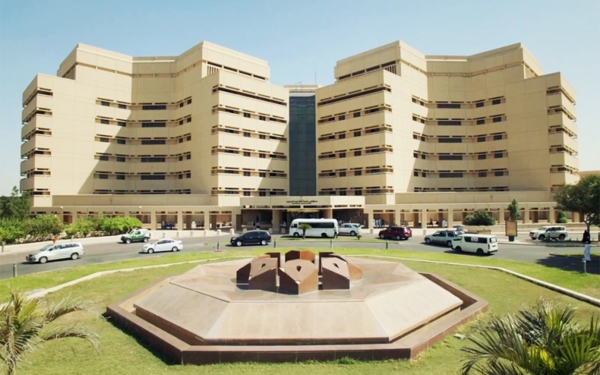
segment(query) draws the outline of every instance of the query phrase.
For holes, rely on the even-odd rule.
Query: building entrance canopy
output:
[[[254,208],[285,209],[289,211],[293,209],[309,209],[332,208],[364,208],[365,200],[365,196],[274,196],[272,197],[241,197],[240,201],[242,208]]]

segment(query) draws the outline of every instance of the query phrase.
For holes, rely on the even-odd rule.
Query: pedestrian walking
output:
[[[584,254],[584,260],[590,262],[591,260],[591,238],[590,233],[586,230],[585,229],[583,236],[582,243],[586,244],[585,245]]]

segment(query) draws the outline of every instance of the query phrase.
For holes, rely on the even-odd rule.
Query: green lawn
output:
[[[459,349],[468,342],[450,336],[412,361],[381,361],[373,362],[341,361],[328,363],[248,364],[227,364],[196,367],[166,363],[144,345],[103,319],[95,319],[87,313],[77,313],[64,319],[83,322],[101,335],[100,353],[96,353],[90,345],[73,339],[51,342],[28,358],[30,362],[21,368],[20,374],[146,374],[281,374],[379,374],[400,373],[430,375],[454,374],[460,367],[462,355]],[[474,327],[491,314],[512,313],[542,297],[578,306],[577,315],[579,320],[586,321],[594,313],[599,313],[597,308],[550,291],[504,273],[484,269],[409,261],[403,261],[406,265],[417,271],[435,273],[457,284],[486,299],[490,304],[490,311],[479,320],[462,328],[461,333],[468,334],[474,332]],[[180,274],[196,266],[194,263],[168,267],[113,274],[79,284],[50,295],[49,299],[58,299],[68,295],[81,296],[89,300],[97,312],[104,312],[107,305],[162,277]],[[588,284],[588,291],[600,296],[600,277],[567,273],[538,266],[497,260],[490,258],[460,257],[460,261],[507,266],[548,276],[555,272],[560,274],[555,279],[565,278],[567,283],[578,285]],[[44,281],[54,283],[61,282],[79,275],[117,266],[123,268],[135,265],[155,263],[159,260],[143,260],[76,268],[59,272],[62,276],[54,275],[55,272],[16,278],[10,282],[14,287],[25,288],[40,284]],[[363,249],[345,249],[343,253],[369,253],[373,255],[392,255],[457,261],[456,257],[446,254],[388,251],[370,251]],[[178,261],[219,256],[224,258],[230,255],[249,254],[237,251],[232,253],[204,254],[177,254],[161,257],[160,261]]]

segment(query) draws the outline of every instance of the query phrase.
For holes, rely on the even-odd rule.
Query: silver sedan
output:
[[[443,245],[448,247],[452,247],[452,240],[457,236],[456,232],[452,231],[438,231],[433,234],[425,236],[425,242],[428,244],[432,244]]]

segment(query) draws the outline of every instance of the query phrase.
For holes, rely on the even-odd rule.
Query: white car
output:
[[[156,252],[173,251],[171,252],[182,251],[183,247],[182,241],[170,239],[171,238],[164,238],[158,241],[144,245],[142,249],[142,253],[147,253],[151,254]]]
[[[50,244],[45,246],[37,252],[26,256],[26,261],[33,263],[37,262],[43,264],[50,260],[67,259],[75,260],[81,257],[84,253],[84,249],[81,243],[75,242],[67,242],[61,243]]]
[[[529,234],[532,240],[537,239],[541,241],[552,239],[553,240],[558,240],[562,241],[568,238],[569,236],[568,230],[563,226],[544,226],[539,229],[531,231]]]
[[[349,223],[344,223],[339,226],[339,234],[342,235],[348,235],[355,236],[361,232],[360,226],[359,224]]]

